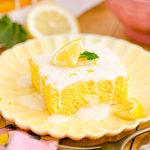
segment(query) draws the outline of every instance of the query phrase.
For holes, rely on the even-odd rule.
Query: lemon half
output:
[[[79,31],[78,23],[77,23],[76,19],[72,16],[66,11],[60,7],[57,6],[53,4],[48,3],[44,3],[36,6],[31,10],[27,17],[26,24],[28,32],[34,37],[39,38],[50,35],[64,33],[78,33]]]

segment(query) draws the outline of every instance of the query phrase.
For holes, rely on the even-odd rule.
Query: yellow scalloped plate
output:
[[[38,134],[49,134],[54,137],[61,138],[68,137],[75,140],[79,140],[86,137],[92,139],[97,139],[105,135],[113,136],[120,133],[124,130],[129,130],[135,128],[139,123],[144,122],[150,120],[150,58],[150,54],[140,47],[125,41],[103,36],[93,35],[82,35],[59,35],[41,39],[31,40],[22,44],[17,45],[11,49],[4,52],[0,57],[0,110],[2,114],[6,119],[14,121],[20,128],[29,129]],[[34,98],[29,97],[31,96],[24,97],[28,103],[24,105],[24,104],[20,102],[20,97],[33,94],[35,93],[34,87],[33,89],[28,82],[27,78],[29,74],[29,66],[28,62],[29,58],[33,55],[37,55],[47,51],[53,51],[57,49],[65,43],[75,38],[79,38],[80,37],[83,39],[84,43],[90,45],[97,43],[102,43],[108,46],[114,53],[118,55],[126,67],[130,76],[129,83],[129,96],[137,98],[141,103],[145,111],[146,116],[138,120],[124,120],[112,114],[108,117],[102,121],[90,121],[86,122],[77,118],[73,118],[67,122],[62,124],[53,124],[48,121],[49,114],[43,103]],[[21,80],[25,80],[24,85],[20,84]]]

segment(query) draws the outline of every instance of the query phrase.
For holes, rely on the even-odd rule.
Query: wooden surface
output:
[[[96,7],[83,14],[83,15],[78,18],[80,27],[82,33],[94,33],[103,35],[107,35],[119,38],[128,40],[129,41],[140,45],[146,49],[146,50],[150,51],[150,46],[145,46],[138,43],[137,43],[129,38],[124,34],[123,27],[119,20],[115,17],[107,7],[105,3],[101,4]],[[60,142],[63,144],[78,146],[83,146],[88,145],[86,146],[96,145],[105,142],[109,140],[111,141],[112,140],[116,141],[130,134],[136,130],[144,128],[150,126],[150,122],[141,125],[134,130],[129,132],[125,132],[119,135],[120,136],[110,137],[105,137],[99,140],[93,140],[84,139],[81,141],[77,141],[75,142],[68,139],[65,139]],[[141,145],[149,141],[150,139],[150,133],[146,133],[136,138],[128,143],[125,149],[126,150],[138,150],[140,145]],[[110,149],[111,150],[111,146]]]

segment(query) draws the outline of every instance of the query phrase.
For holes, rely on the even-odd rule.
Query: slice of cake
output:
[[[36,89],[42,95],[50,114],[59,114],[70,115],[74,114],[82,107],[90,107],[101,103],[120,104],[128,101],[127,91],[128,93],[127,77],[127,73],[125,68],[117,56],[116,56],[106,47],[100,44],[95,45],[86,47],[82,45],[81,39],[78,39],[70,42],[58,51],[46,53],[35,57],[30,60],[30,66],[32,81],[33,85]]]

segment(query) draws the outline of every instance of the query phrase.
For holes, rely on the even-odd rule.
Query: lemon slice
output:
[[[143,114],[144,111],[142,106],[139,101],[133,98],[132,98],[128,100],[130,101],[129,102],[122,104],[117,105],[114,109],[115,113],[117,116],[122,118],[125,119],[129,120],[141,118]]]
[[[42,4],[40,4],[33,8],[28,15],[26,21],[27,29],[31,35],[31,36],[39,38],[50,35],[54,34],[67,33],[77,33],[79,30],[78,25],[76,19],[72,16],[66,11],[59,7],[52,4],[46,3]]]
[[[52,59],[52,64],[60,66],[68,66],[73,67],[77,65],[81,51],[83,50],[83,45],[81,39],[78,39],[74,40],[68,43],[57,52]]]

